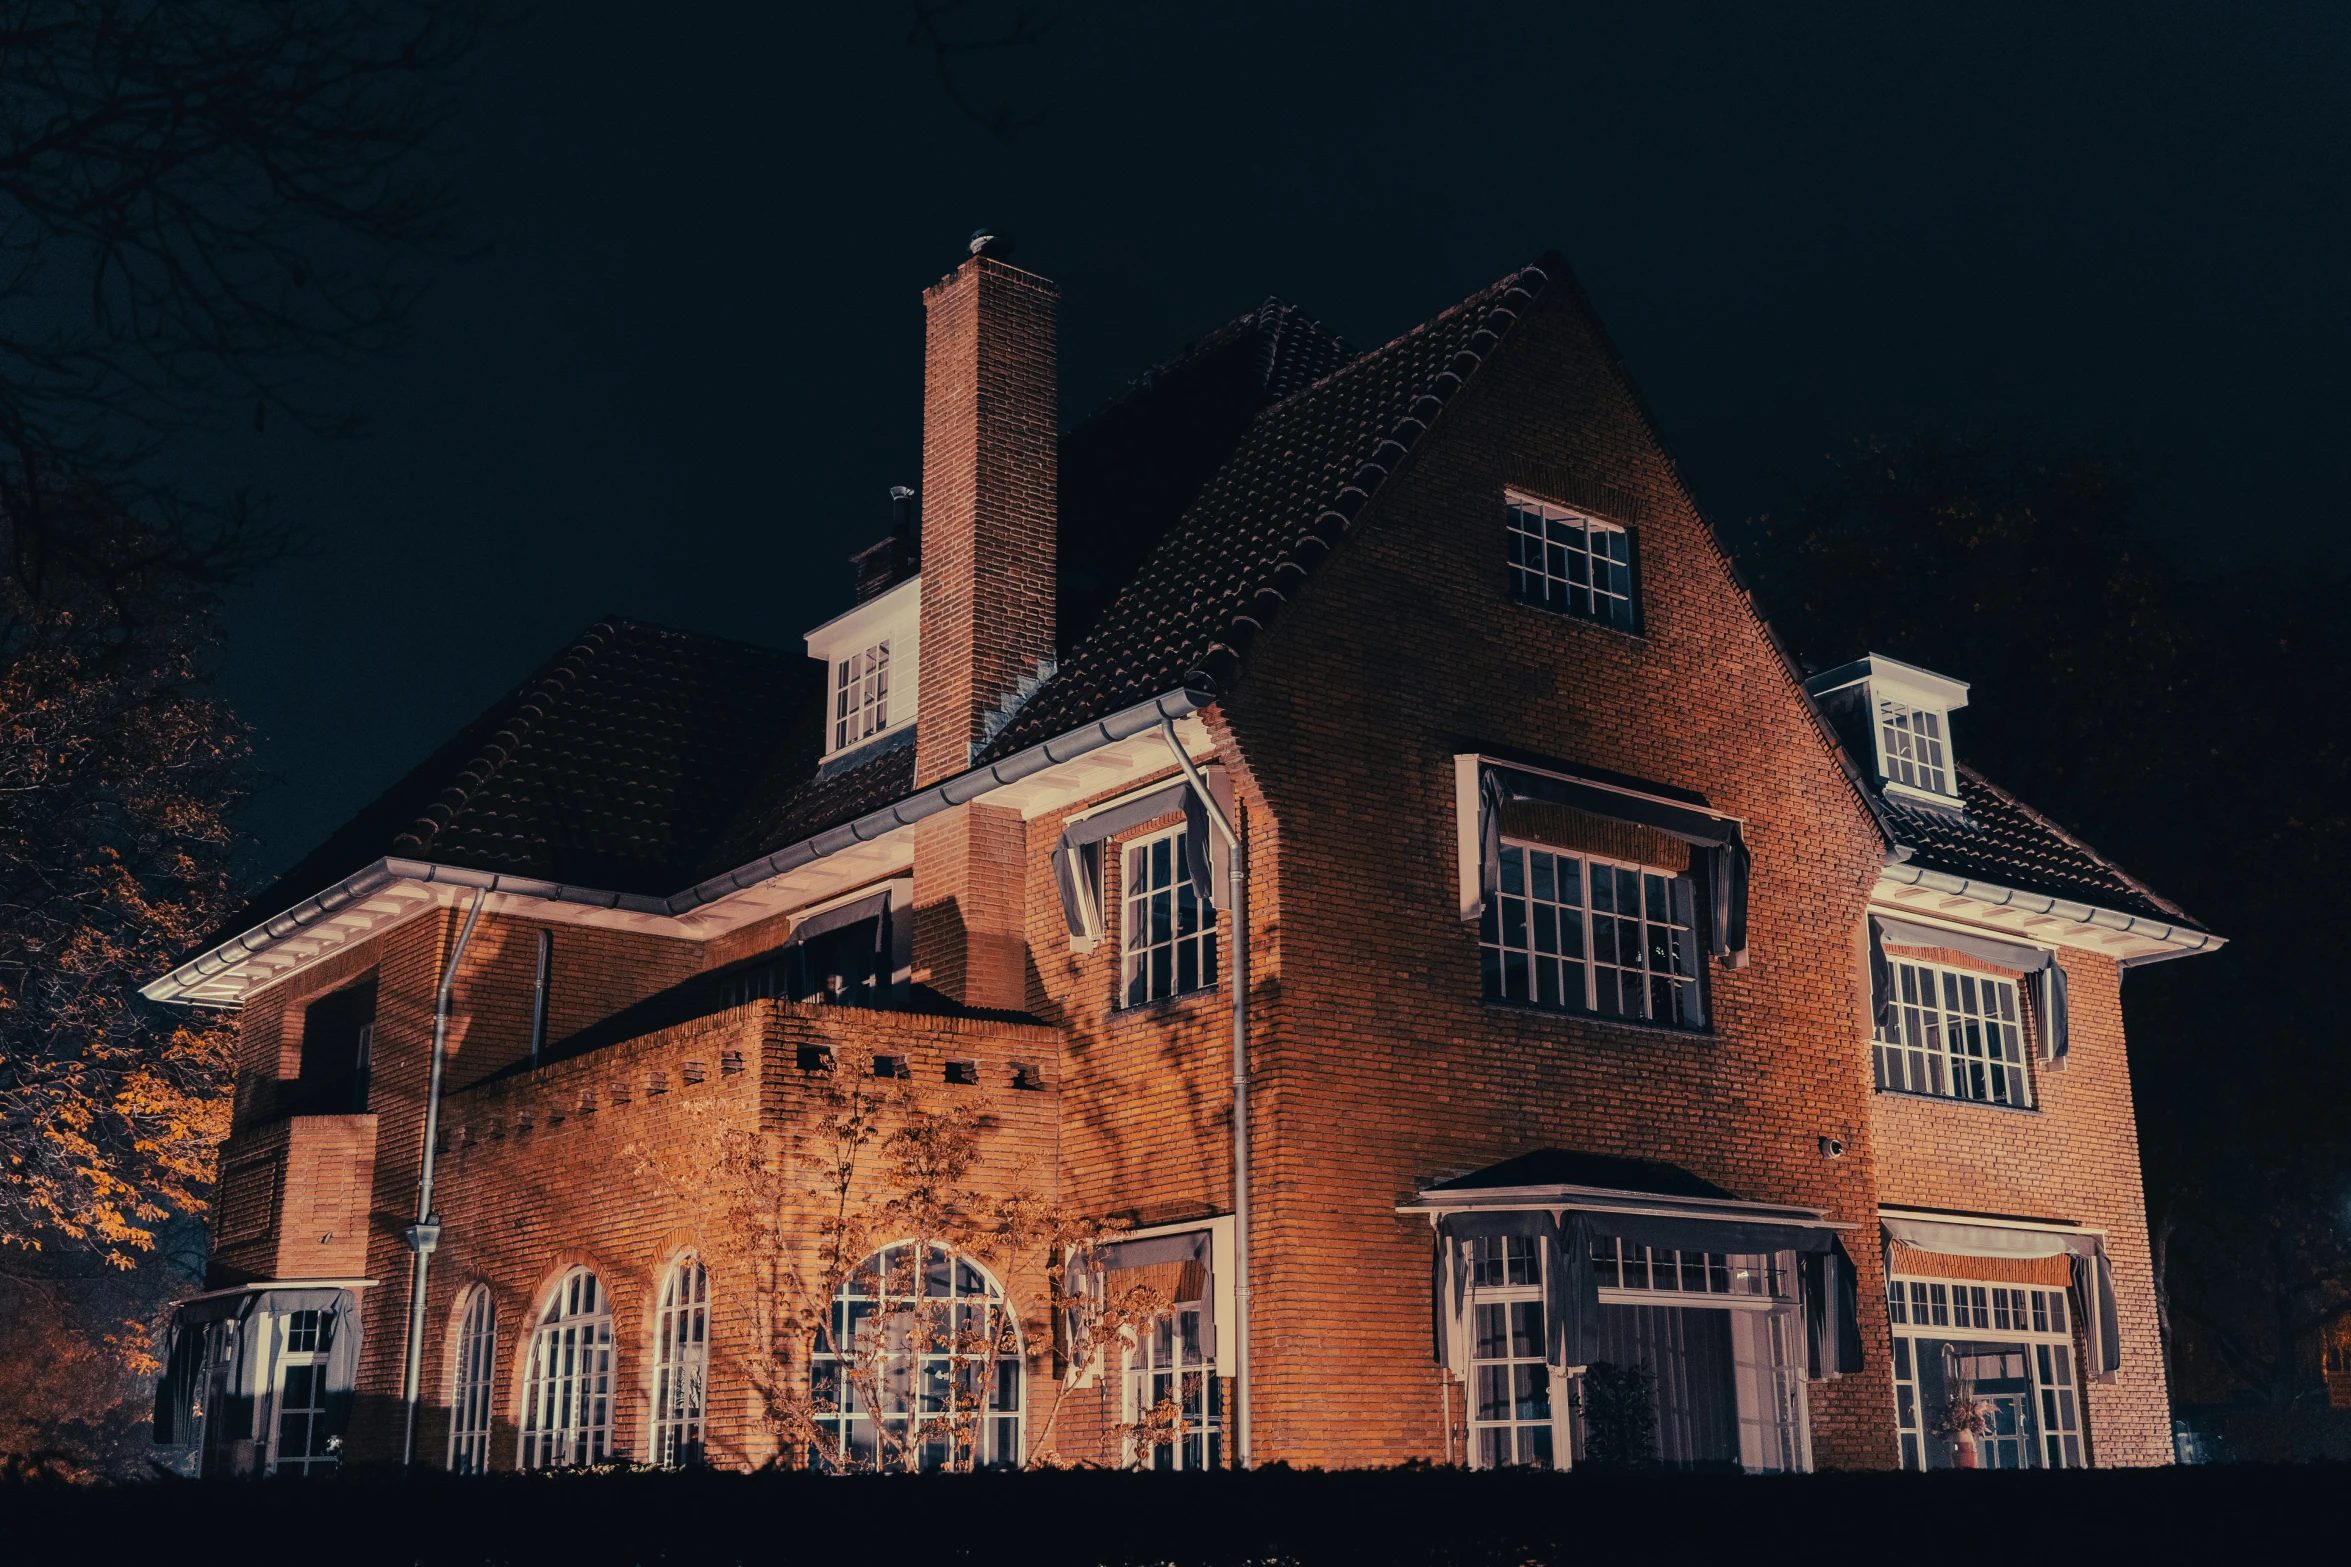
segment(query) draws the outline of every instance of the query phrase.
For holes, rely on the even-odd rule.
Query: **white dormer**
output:
[[[806,634],[808,656],[824,661],[829,668],[827,725],[824,754],[827,759],[880,736],[913,726],[917,714],[921,578],[915,574]]]
[[[1949,713],[1967,705],[1969,684],[1873,653],[1808,681],[1806,687],[1850,748],[1873,759],[1880,788],[1891,797],[1947,807],[1961,805],[1950,735]]]

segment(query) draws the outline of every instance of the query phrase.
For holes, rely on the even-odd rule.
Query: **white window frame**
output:
[[[1486,1435],[1504,1435],[1512,1444],[1511,1466],[1519,1466],[1519,1433],[1548,1440],[1548,1467],[1561,1470],[1574,1467],[1568,1378],[1547,1363],[1548,1247],[1532,1236],[1497,1236],[1468,1241],[1468,1277],[1462,1320],[1468,1363],[1465,1402],[1468,1464],[1474,1469],[1504,1467],[1488,1460]],[[1496,1374],[1507,1379],[1506,1412],[1495,1418],[1482,1412],[1483,1382]],[[1481,1316],[1488,1310],[1501,1314],[1503,1354],[1481,1356]],[[1517,1413],[1521,1388],[1539,1376],[1548,1408],[1542,1416],[1523,1416]],[[1520,1353],[1516,1326],[1531,1305],[1534,1329],[1531,1353]],[[1494,1261],[1501,1279],[1483,1283],[1486,1262],[1479,1250],[1490,1242],[1498,1249]],[[1529,1280],[1513,1279],[1511,1264],[1519,1259],[1531,1263]]]
[[[893,727],[888,717],[891,669],[891,643],[887,637],[833,662],[831,753],[844,751]]]
[[[920,576],[908,578],[805,634],[807,655],[824,663],[826,699],[823,755],[827,760],[912,726],[919,710]],[[886,646],[888,657],[888,704],[884,722],[869,726],[862,721],[845,732],[842,699],[844,666]],[[863,684],[867,674],[859,662],[859,713],[868,711]]]
[[[583,1266],[568,1271],[541,1312],[531,1338],[519,1439],[518,1466],[526,1470],[591,1465],[609,1460],[612,1452],[613,1406],[613,1351],[610,1300],[596,1274]]]
[[[1203,1330],[1214,1325],[1216,1306],[1213,1299],[1172,1305],[1133,1348],[1122,1348],[1123,1418],[1132,1427],[1163,1397],[1172,1395],[1179,1409],[1174,1441],[1142,1453],[1130,1437],[1122,1460],[1127,1467],[1167,1471],[1215,1470],[1227,1467],[1231,1412],[1225,1407],[1223,1383],[1216,1358],[1202,1353]]]
[[[452,1473],[471,1474],[488,1472],[495,1381],[496,1345],[496,1308],[489,1286],[477,1283],[468,1294],[453,1345],[454,1384],[451,1404],[448,1467]]]
[[[1959,801],[1955,768],[1950,745],[1948,712],[1872,690],[1871,718],[1880,775],[1889,790],[1946,803]]]
[[[1489,1001],[1691,1032],[1705,1031],[1705,999],[1695,876],[1504,836],[1500,843],[1501,879],[1491,906],[1480,916],[1481,990]],[[1594,910],[1593,874],[1609,871],[1612,903],[1626,873],[1640,890],[1641,912],[1632,918]],[[1639,975],[1641,1011],[1623,1011],[1621,987],[1617,990],[1618,1010],[1601,1010],[1601,971],[1606,968],[1619,988],[1625,974]],[[1564,979],[1557,1000],[1544,1000],[1541,982],[1547,960],[1555,980],[1571,962],[1581,973],[1582,994],[1577,1005],[1566,1004]],[[1665,931],[1668,962],[1678,957],[1683,969],[1661,975],[1648,966],[1653,931]],[[1677,1018],[1653,1017],[1655,981],[1662,976],[1672,986]],[[1557,867],[1575,864],[1579,905],[1560,900]],[[1550,858],[1554,866],[1553,897],[1537,898],[1536,855]],[[1509,994],[1510,959],[1523,955],[1529,977],[1525,997]],[[1640,968],[1623,963],[1622,934],[1628,923],[1638,927]],[[1661,883],[1669,917],[1661,922],[1650,918],[1651,881]],[[1579,956],[1567,956],[1564,914],[1575,911]],[[1607,920],[1615,962],[1600,961],[1600,921]],[[1523,945],[1511,944],[1513,915],[1524,918]],[[1554,953],[1540,951],[1547,917],[1552,924]],[[1509,891],[1515,857],[1520,890]],[[1688,902],[1685,910],[1670,907],[1677,895]]]
[[[2024,1030],[2024,986],[2020,979],[1887,953],[1896,1014],[1892,1038],[1882,1029],[1873,1032],[1872,1057],[1874,1080],[1878,1091],[2027,1110],[2038,1106]],[[1934,990],[1932,1004],[1920,1000],[1920,990]],[[1916,1086],[1923,1071],[1926,1087]]]
[[[1220,975],[1217,913],[1192,882],[1186,852],[1187,829],[1179,825],[1118,842],[1121,961],[1117,1007],[1136,1008],[1216,988]],[[1167,938],[1156,940],[1148,918],[1152,904],[1163,896],[1167,903]],[[1138,856],[1151,864],[1155,884],[1137,892],[1133,872]],[[1157,850],[1164,845],[1169,868],[1168,881],[1157,882]],[[1165,953],[1167,988],[1161,989],[1154,957]],[[1187,956],[1191,959],[1192,985],[1182,984]],[[1188,932],[1182,927],[1187,902],[1194,922]],[[1142,993],[1137,993],[1138,978],[1143,982]]]
[[[658,1467],[674,1468],[701,1463],[707,1414],[710,1300],[708,1271],[698,1256],[690,1254],[678,1259],[664,1274],[655,1318],[654,1385],[649,1433],[649,1462]]]
[[[975,1332],[980,1339],[1000,1344],[1008,1334],[1011,1348],[986,1360],[987,1397],[979,1410],[960,1412],[972,1418],[976,1445],[972,1467],[1018,1466],[1025,1461],[1027,1390],[1021,1323],[999,1279],[979,1261],[933,1242],[930,1249],[947,1263],[951,1294],[918,1296],[894,1286],[904,1275],[893,1266],[910,1260],[911,1237],[885,1245],[864,1259],[833,1299],[826,1326],[810,1355],[812,1421],[831,1430],[841,1451],[856,1451],[853,1428],[876,1422],[875,1412],[855,1406],[859,1398],[841,1367],[858,1355],[860,1333],[914,1312],[891,1310],[893,1304],[929,1300],[945,1301],[959,1318],[976,1298],[986,1315]],[[951,1385],[957,1363],[981,1359],[962,1352],[952,1338],[945,1348],[929,1347],[920,1352],[921,1365],[902,1371],[897,1366],[914,1358],[912,1346],[885,1350],[884,1378],[902,1378],[897,1387],[883,1386],[882,1393],[902,1407],[883,1410],[879,1418],[912,1424],[904,1452],[915,1467],[924,1466],[936,1443],[922,1429],[935,1423],[951,1445],[956,1410],[905,1409],[910,1389],[923,1386],[927,1369],[943,1368]],[[819,1382],[823,1367],[832,1367],[835,1409],[825,1410]],[[965,1269],[980,1280],[980,1290],[968,1293],[962,1288]],[[1000,1404],[1008,1386],[1015,1406],[1007,1410]],[[881,1450],[877,1435],[870,1448],[878,1456]]]
[[[273,1319],[276,1352],[271,1372],[267,1457],[267,1473],[305,1475],[334,1471],[340,1465],[340,1440],[332,1435],[326,1438],[319,1452],[290,1455],[282,1449],[287,1414],[299,1413],[307,1417],[314,1429],[325,1421],[326,1410],[325,1375],[337,1326],[337,1314],[332,1308],[289,1312]],[[286,1404],[289,1372],[306,1370],[310,1401],[293,1410]],[[310,1348],[293,1348],[303,1318],[309,1318]]]
[[[1925,1443],[1938,1440],[1928,1429],[1935,1413],[1922,1407],[1915,1357],[1919,1337],[1961,1342],[2023,1343],[2031,1390],[2025,1397],[2033,1429],[2030,1440],[2015,1438],[2033,1456],[2028,1468],[2084,1468],[2087,1418],[2086,1379],[2073,1335],[2075,1310],[2067,1286],[1899,1273],[1889,1278],[1887,1299],[1891,1336],[1897,1342],[1891,1367],[1896,1393],[1896,1430],[1904,1469],[1922,1469]],[[1978,1468],[1990,1466],[1996,1435],[1978,1441]]]
[[[1508,561],[1515,601],[1631,634],[1638,630],[1637,584],[1633,567],[1630,530],[1625,525],[1511,490],[1505,490]],[[1583,580],[1576,580],[1580,560]]]
[[[1620,1237],[1600,1237],[1615,1244],[1614,1267],[1594,1257],[1602,1278],[1598,1294],[1602,1304],[1700,1307],[1730,1311],[1742,1467],[1751,1473],[1810,1472],[1808,1378],[1804,1369],[1794,1253],[1725,1254],[1693,1253],[1627,1245]],[[1636,1266],[1648,1275],[1649,1284],[1631,1284]],[[1695,1275],[1704,1287],[1688,1288]]]

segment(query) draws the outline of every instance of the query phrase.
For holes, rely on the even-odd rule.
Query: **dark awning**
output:
[[[1748,954],[1747,914],[1750,861],[1740,821],[1701,804],[1678,801],[1661,794],[1478,757],[1476,841],[1478,845],[1480,903],[1495,897],[1500,883],[1500,810],[1509,802],[1532,801],[1561,805],[1602,818],[1650,827],[1686,842],[1699,852],[1692,870],[1706,894],[1710,925],[1709,950],[1729,968],[1744,967]]]
[[[2051,950],[1976,933],[1923,925],[1877,913],[1870,917],[1873,1013],[1881,1035],[1893,1030],[1895,1002],[1891,971],[1881,950],[1885,942],[1914,947],[1939,947],[1961,952],[2023,975],[2041,975],[2037,998],[2043,1020],[2041,1052],[2044,1059],[2062,1059],[2069,1051],[2069,1009],[2067,975]]]

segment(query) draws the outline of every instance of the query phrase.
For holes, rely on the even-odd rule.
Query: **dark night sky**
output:
[[[1044,117],[1007,146],[957,113],[895,4],[697,14],[563,0],[497,38],[472,84],[460,181],[483,258],[443,267],[407,357],[321,389],[372,421],[358,443],[240,433],[210,448],[207,467],[272,492],[318,544],[234,604],[225,691],[259,730],[274,783],[256,814],[266,869],[285,865],[596,616],[610,611],[785,646],[847,602],[846,554],[884,528],[883,487],[919,476],[920,293],[982,222],[1018,237],[1020,261],[1061,282],[1065,421],[1195,334],[1278,292],[1368,348],[1553,245],[1567,253],[1642,383],[1706,509],[1725,519],[1780,505],[1854,435],[1927,421],[2024,429],[2125,454],[2148,482],[2153,522],[2231,565],[2343,559],[2346,167],[2351,12],[2329,7],[2197,11],[1984,6],[1860,11],[1638,7],[1617,18],[1555,6],[1068,6],[1042,47],[966,67],[968,94]]]

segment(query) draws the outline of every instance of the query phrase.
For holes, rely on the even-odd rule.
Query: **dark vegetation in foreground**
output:
[[[354,1473],[333,1480],[85,1486],[24,1482],[0,1488],[0,1562],[156,1555],[181,1567],[256,1561],[296,1547],[349,1567],[370,1563],[674,1564],[902,1560],[1066,1564],[1638,1562],[1642,1564],[1864,1560],[1894,1542],[1898,1559],[1955,1545],[1988,1523],[2006,1540],[2074,1541],[2094,1558],[2189,1560],[2330,1529],[2351,1473],[2340,1466],[2238,1466],[2059,1473],[1830,1474],[1777,1478],[1467,1472],[1432,1468],[1191,1475],[1078,1472],[830,1479],[802,1474],[622,1473],[414,1480]]]

